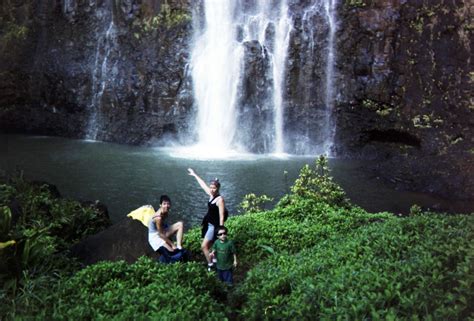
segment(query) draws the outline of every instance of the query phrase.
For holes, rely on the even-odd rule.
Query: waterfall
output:
[[[102,100],[107,84],[113,84],[114,79],[112,71],[117,68],[110,68],[109,58],[112,51],[117,45],[116,42],[117,32],[112,13],[110,11],[110,21],[105,32],[104,32],[98,37],[92,72],[92,91],[91,102],[89,107],[90,113],[88,124],[86,131],[86,139],[93,140],[97,140],[99,135],[99,131],[103,124],[100,120],[100,112],[102,105]],[[100,19],[105,13],[107,9],[99,9],[96,13]]]
[[[301,17],[301,26],[298,26],[298,34],[294,36],[299,42],[298,69],[298,87],[301,91],[298,98],[293,98],[293,110],[289,112],[290,116],[289,122],[293,124],[293,129],[285,134],[290,136],[295,143],[292,145],[294,154],[325,154],[330,156],[335,135],[333,114],[334,110],[334,99],[335,75],[334,66],[336,57],[335,44],[335,37],[337,29],[336,10],[336,0],[313,0],[303,11]],[[291,118],[291,113],[298,113],[299,106],[304,106],[303,108],[310,117]],[[300,127],[294,126],[296,122]]]
[[[270,140],[270,144],[264,144],[264,152],[283,152],[283,118],[282,89],[291,21],[287,13],[288,9],[285,0],[276,6],[265,0],[259,0],[254,7],[246,10],[244,4],[234,0],[204,0],[204,20],[201,27],[197,27],[194,45],[191,55],[191,73],[193,78],[195,99],[198,107],[197,122],[198,145],[203,149],[217,152],[227,152],[231,150],[249,151],[247,144],[253,137],[242,138],[249,128],[241,128],[236,116],[239,112],[239,91],[242,85],[245,45],[255,41],[264,49],[260,51],[263,57],[268,57],[270,61],[272,80],[272,109],[271,126],[267,126],[272,132],[263,134]],[[275,28],[274,39],[268,35],[268,29]],[[253,124],[259,126],[257,122]]]
[[[332,115],[333,115],[334,103],[334,68],[335,58],[334,39],[337,28],[335,14],[336,0],[324,0],[324,6],[329,26],[328,45],[328,54],[326,68],[326,84],[325,93],[326,115],[325,138],[323,146],[326,154],[331,155],[332,151],[335,133],[335,127]]]
[[[231,149],[236,127],[235,111],[243,50],[236,40],[236,29],[232,19],[236,2],[232,0],[207,0],[205,4],[205,19],[204,30],[199,30],[191,56],[192,75],[196,102],[199,107],[197,119],[198,137],[199,146],[204,150],[225,152]]]
[[[284,153],[283,126],[283,84],[285,72],[285,66],[288,47],[291,28],[291,21],[287,14],[288,9],[285,2],[282,1],[280,9],[280,14],[278,18],[278,26],[276,30],[275,45],[275,49],[273,62],[274,92],[275,124],[276,132],[275,153],[279,154]]]
[[[301,154],[316,153],[330,154],[334,134],[332,114],[334,107],[334,73],[335,53],[334,44],[337,25],[335,16],[336,0],[315,0],[307,5],[302,17],[304,28],[296,27],[293,15],[286,0],[255,0],[251,2],[244,0],[203,0],[202,11],[197,10],[194,15],[195,33],[191,54],[190,67],[197,113],[195,126],[197,143],[196,150],[214,155],[231,151],[280,154],[289,152]],[[305,59],[318,60],[310,66],[318,66],[318,72],[308,72],[303,65],[296,67],[294,58],[289,56],[289,48],[292,38],[300,36],[308,42],[299,47],[309,56]],[[301,73],[306,73],[304,80],[297,80],[305,92],[296,94],[309,96],[301,104],[293,97],[287,97],[287,86],[294,74],[286,69],[290,58],[294,70],[299,68]],[[308,121],[307,113],[318,120]],[[312,99],[310,95],[316,95],[318,99]],[[292,111],[286,110],[291,103]],[[309,111],[300,112],[304,108]]]

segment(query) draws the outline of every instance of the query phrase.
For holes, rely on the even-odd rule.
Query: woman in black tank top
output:
[[[208,194],[210,198],[208,202],[208,211],[203,220],[203,240],[201,246],[201,248],[209,265],[213,265],[210,258],[209,252],[214,240],[214,232],[219,226],[224,225],[225,217],[225,202],[223,197],[219,195],[220,183],[217,179],[211,180],[209,186],[195,173],[193,169],[188,168],[188,174],[196,178],[197,181],[201,188]]]
[[[211,198],[208,202],[208,211],[206,215],[207,217],[208,222],[212,224],[216,227],[224,224],[220,224],[219,206],[217,204],[217,199],[222,198],[218,193],[217,196]]]

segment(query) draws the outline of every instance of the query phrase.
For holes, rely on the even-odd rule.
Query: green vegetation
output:
[[[443,120],[439,117],[434,117],[436,116],[432,113],[430,114],[417,115],[413,117],[412,122],[414,127],[417,128],[425,129],[435,127],[439,127],[437,126],[443,124]]]
[[[5,32],[4,32],[0,41],[3,43],[8,43],[11,41],[25,40],[28,32],[28,28],[24,26],[16,24],[11,22],[6,22],[8,23],[4,23]]]
[[[417,18],[410,22],[410,27],[414,29],[417,33],[421,34],[425,25],[424,17],[422,16],[418,16]]]
[[[367,6],[367,1],[363,0],[346,0],[344,3],[344,5],[348,8],[352,9],[353,8],[362,8]]]
[[[60,298],[59,303],[51,301],[54,309],[45,313],[45,317],[52,316],[56,319],[66,320],[93,320],[97,319],[134,320],[138,319],[155,320],[212,320],[223,319],[229,311],[222,301],[226,299],[224,288],[212,274],[203,271],[202,265],[195,263],[168,265],[159,264],[148,258],[141,258],[134,264],[130,265],[124,262],[103,262],[87,268],[81,271],[58,287],[58,294],[50,299]]]
[[[259,212],[263,211],[264,204],[273,200],[274,199],[269,197],[266,195],[262,195],[258,196],[253,193],[252,193],[245,195],[244,198],[239,206],[240,210],[240,212],[247,213],[252,213]]]
[[[179,8],[175,8],[170,5],[167,1],[161,4],[161,8],[159,13],[155,15],[147,15],[148,10],[144,9],[145,15],[143,19],[135,21],[134,24],[139,31],[134,33],[134,37],[139,40],[142,34],[148,34],[161,28],[165,28],[167,29],[175,27],[183,23],[191,21],[192,17],[190,13],[186,10]]]
[[[462,320],[474,317],[472,303],[474,299],[474,215],[450,215],[425,212],[418,206],[413,206],[408,217],[401,217],[388,213],[368,213],[348,201],[343,190],[331,179],[326,158],[321,157],[311,166],[305,165],[289,193],[280,200],[272,210],[262,212],[261,207],[266,197],[251,195],[244,198],[241,206],[247,210],[245,214],[230,218],[226,224],[238,247],[239,265],[235,274],[236,283],[232,289],[218,282],[213,274],[206,271],[202,263],[191,262],[172,265],[162,265],[143,257],[134,264],[104,262],[84,268],[72,275],[63,272],[50,282],[49,287],[23,288],[22,294],[3,296],[2,313],[9,319],[64,319],[87,320],[91,319],[188,320],[240,319],[253,320],[295,319],[348,320]],[[186,233],[185,245],[199,261],[203,259],[200,250],[200,228],[195,228]],[[28,278],[28,284],[44,284],[37,280],[42,273]],[[7,187],[7,195],[16,195],[17,191]],[[29,299],[36,304],[24,304]]]
[[[21,306],[28,310],[35,311],[40,299],[36,291],[49,291],[49,285],[77,268],[76,264],[65,255],[65,251],[74,243],[87,235],[94,234],[100,231],[109,224],[108,219],[102,216],[93,208],[81,206],[78,202],[55,197],[50,186],[46,184],[35,184],[27,183],[20,177],[8,183],[0,185],[0,285],[0,298],[5,304],[0,304],[0,315],[7,315],[12,311],[6,311],[9,307]]]
[[[338,233],[322,240],[313,246],[302,250],[296,255],[278,254],[261,263],[251,271],[238,289],[237,297],[242,299],[242,314],[247,319],[256,319],[263,315],[269,319],[304,319],[311,315],[316,319],[378,320],[417,319],[449,320],[462,319],[468,315],[473,296],[472,283],[474,279],[472,217],[448,217],[440,215],[426,214],[407,219],[390,219],[381,224],[371,224],[346,234]]]
[[[0,17],[0,50],[5,50],[12,45],[17,43],[21,43],[25,40],[27,36],[29,31],[28,27],[17,23],[13,17],[9,20]]]
[[[381,104],[375,101],[369,99],[365,99],[361,102],[363,107],[376,112],[378,115],[383,117],[386,116],[390,115],[390,113],[395,109],[386,104]]]

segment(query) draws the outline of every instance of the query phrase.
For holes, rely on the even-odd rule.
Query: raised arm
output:
[[[193,169],[189,168],[188,169],[188,175],[195,177],[195,178],[203,190],[210,196],[211,196],[211,193],[209,188],[203,179],[197,175]]]
[[[225,202],[223,197],[221,196],[220,196],[217,202],[217,205],[219,209],[219,223],[222,227],[224,225],[225,211]]]

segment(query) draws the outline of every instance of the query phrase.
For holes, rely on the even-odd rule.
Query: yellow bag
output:
[[[150,205],[144,205],[128,214],[127,217],[131,217],[133,219],[141,221],[144,226],[148,227],[149,222],[151,218],[155,213],[155,212],[154,208]]]

